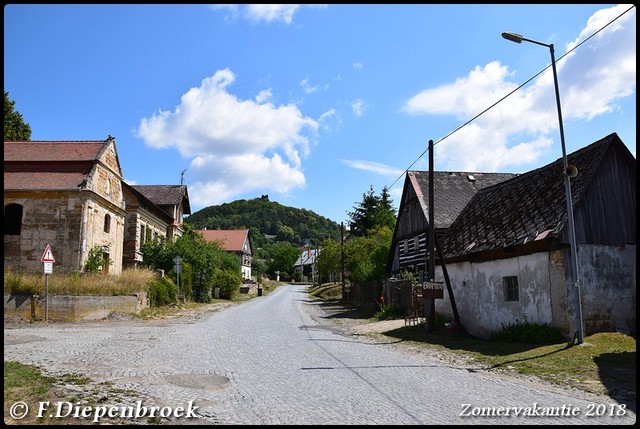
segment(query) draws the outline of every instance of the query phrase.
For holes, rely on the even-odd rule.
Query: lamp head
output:
[[[564,174],[570,178],[575,178],[578,174],[578,168],[573,165],[568,165],[564,172]]]
[[[519,34],[510,32],[502,32],[502,37],[506,39],[517,43],[521,43],[523,41],[523,37]]]

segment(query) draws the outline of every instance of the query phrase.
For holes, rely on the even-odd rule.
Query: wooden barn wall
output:
[[[610,245],[631,244],[636,244],[636,179],[635,166],[615,156],[615,150],[610,150],[603,160],[597,172],[582,198],[574,208],[576,239],[577,243]]]

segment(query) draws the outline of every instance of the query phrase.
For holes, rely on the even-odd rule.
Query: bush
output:
[[[148,297],[150,307],[158,307],[176,302],[177,291],[177,287],[167,276],[160,278],[156,278],[149,281]]]
[[[233,295],[237,292],[242,280],[240,273],[232,272],[216,268],[214,272],[213,288],[220,288],[220,298],[225,299],[232,299]]]
[[[554,327],[547,324],[539,324],[526,321],[525,322],[507,325],[503,325],[502,329],[491,334],[490,339],[496,341],[500,341],[513,343],[536,344],[556,344],[568,341],[559,328]]]
[[[398,303],[394,303],[388,304],[380,303],[379,305],[380,309],[373,315],[380,320],[397,319],[402,317],[402,311]]]
[[[86,273],[97,274],[101,273],[103,269],[105,246],[107,251],[111,245],[104,246],[97,244],[90,249],[86,260],[83,268]],[[112,265],[113,261],[109,259],[107,264]]]

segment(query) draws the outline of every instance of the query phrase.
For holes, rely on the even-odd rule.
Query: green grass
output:
[[[103,402],[106,396],[118,403],[119,401],[137,396],[135,391],[113,388],[110,383],[92,384],[89,378],[75,374],[66,374],[54,377],[46,376],[40,368],[11,361],[4,361],[4,397],[5,423],[24,425],[62,425],[93,424],[91,418],[79,420],[72,415],[59,417],[55,416],[56,403],[67,402],[93,407]],[[29,411],[24,418],[14,419],[8,413],[17,402],[23,402],[27,404]],[[49,402],[50,406],[49,412],[44,412],[42,417],[37,416],[39,408],[41,402]],[[105,417],[99,422],[107,424],[122,424],[120,420]],[[160,419],[149,423],[161,423]],[[69,391],[68,386],[76,386]],[[21,411],[23,407],[16,410]]]
[[[28,397],[38,401],[43,399],[48,391],[54,384],[55,380],[49,377],[44,376],[38,371],[36,367],[21,364],[17,362],[4,362],[4,397],[5,405],[7,401],[14,402]]]

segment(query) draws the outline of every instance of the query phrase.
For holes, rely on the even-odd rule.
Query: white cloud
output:
[[[276,22],[280,21],[287,24],[291,24],[295,15],[301,7],[306,7],[321,8],[327,6],[320,4],[303,5],[297,4],[247,4],[243,5],[233,4],[214,4],[209,7],[215,10],[226,10],[230,13],[230,17],[234,19],[241,18],[254,22]]]
[[[363,69],[363,64],[359,62],[354,62],[353,64],[353,68],[357,70],[359,70]]]
[[[260,104],[264,103],[268,100],[272,98],[272,93],[271,89],[267,89],[269,90],[264,90],[260,91],[258,95],[256,97],[256,102]]]
[[[391,166],[376,162],[360,160],[349,160],[341,159],[340,161],[350,167],[356,169],[372,172],[381,175],[392,177],[394,178],[402,174],[404,171]]]
[[[224,69],[203,80],[199,87],[190,89],[182,96],[180,104],[171,112],[161,111],[148,118],[143,118],[137,132],[147,146],[158,149],[174,147],[186,158],[193,158],[189,171],[194,184],[189,186],[198,190],[196,204],[211,205],[237,195],[259,189],[288,192],[292,189],[306,186],[301,164],[302,160],[309,152],[309,139],[314,136],[319,127],[318,122],[303,115],[295,105],[274,105],[265,101],[271,97],[271,90],[260,91],[255,100],[240,100],[227,90],[236,78],[231,70]]]
[[[351,103],[351,107],[353,112],[355,116],[359,117],[363,116],[368,106],[362,99],[358,98],[359,99],[354,99]]]
[[[218,205],[235,198],[240,194],[261,191],[274,191],[282,194],[286,194],[295,188],[303,188],[306,183],[304,175],[300,169],[293,167],[276,154],[271,157],[256,153],[223,157],[218,157],[214,155],[207,155],[196,157],[191,164],[190,171],[193,182],[189,184],[193,206],[203,206]]]
[[[557,110],[549,107],[556,105],[552,69],[548,69],[529,85],[520,89],[476,119],[436,145],[437,156],[446,168],[474,171],[493,171],[534,162],[551,148],[553,134],[558,132]],[[564,122],[571,120],[589,120],[617,109],[616,100],[636,93],[636,38],[635,9],[621,18],[561,60],[556,46],[556,61]],[[462,124],[470,120],[517,88],[515,73],[510,73],[507,66],[495,61],[482,66],[477,66],[467,75],[450,84],[424,90],[407,100],[403,108],[406,113],[414,115],[451,115],[460,120]],[[592,16],[578,38],[567,46],[568,51],[630,7],[624,5],[601,10]]]
[[[304,78],[299,84],[305,93],[309,94],[317,92],[320,88],[320,85],[311,86],[308,81],[308,78]]]
[[[342,119],[337,113],[335,109],[330,109],[322,114],[318,120],[318,122],[323,131],[331,132],[337,130],[342,124]]]

